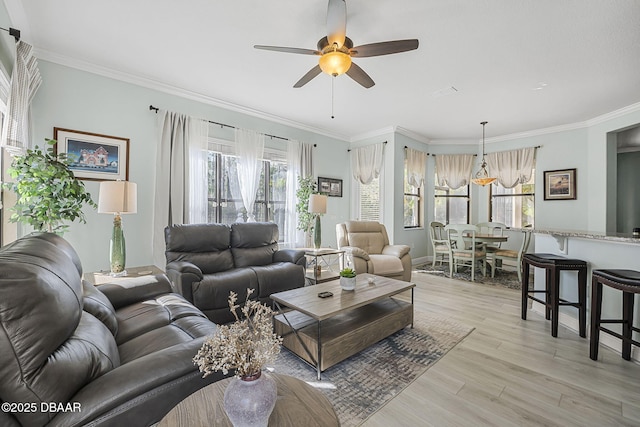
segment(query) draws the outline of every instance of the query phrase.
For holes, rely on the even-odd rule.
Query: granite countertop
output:
[[[533,233],[551,235],[557,237],[569,237],[589,239],[617,242],[640,244],[640,237],[635,237],[630,233],[616,233],[600,232],[586,231],[568,230],[546,229],[540,229],[536,228],[532,230],[530,229]],[[518,231],[523,231],[526,229],[520,229],[512,228],[510,230]]]

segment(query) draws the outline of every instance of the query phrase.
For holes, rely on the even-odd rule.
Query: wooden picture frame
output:
[[[342,197],[343,191],[343,180],[339,179],[326,178],[322,177],[318,177],[318,192],[326,195],[330,197]]]
[[[577,196],[576,168],[570,169],[546,171],[544,173],[544,200],[575,200]]]
[[[54,138],[57,142],[55,146],[56,153],[66,153],[75,160],[70,167],[77,179],[102,181],[111,180],[121,180],[125,181],[129,179],[129,139],[118,137],[54,127]]]

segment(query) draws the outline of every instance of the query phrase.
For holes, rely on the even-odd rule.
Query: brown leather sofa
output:
[[[192,360],[206,336],[214,332],[217,327],[203,313],[173,291],[165,275],[151,276],[132,287],[109,284],[96,287],[82,280],[82,268],[77,254],[68,242],[55,234],[34,233],[0,249],[0,399],[3,409],[0,413],[0,426],[147,426],[156,423],[174,406],[193,392],[224,377],[221,373],[211,375],[204,379]]]
[[[254,289],[253,299],[257,299],[266,304],[271,304],[270,294],[304,286],[306,262],[303,249],[278,249],[278,227],[276,223],[262,222],[252,223],[175,225],[165,228],[167,274],[177,290],[189,301],[204,312],[211,320],[219,324],[235,320],[228,307],[228,299],[230,291],[237,293],[240,304],[245,301],[247,288]]]

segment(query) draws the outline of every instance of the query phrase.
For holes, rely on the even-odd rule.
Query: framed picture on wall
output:
[[[342,189],[343,181],[340,179],[334,179],[330,178],[318,177],[318,190],[321,194],[325,194],[331,197],[342,197]]]
[[[544,200],[574,200],[577,198],[576,169],[573,169],[569,169],[549,171],[544,171]]]
[[[57,142],[55,147],[56,153],[66,153],[73,161],[70,168],[77,178],[87,180],[128,180],[129,172],[129,139],[118,137],[60,128],[55,127],[54,132],[54,138]]]

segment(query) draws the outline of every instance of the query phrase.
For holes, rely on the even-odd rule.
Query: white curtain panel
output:
[[[443,186],[447,186],[452,189],[457,189],[470,183],[471,175],[475,157],[470,154],[463,154],[441,155],[439,154],[435,156],[436,173],[438,178],[438,185]]]
[[[351,149],[351,167],[354,180],[355,179],[363,185],[369,184],[371,181],[379,176],[382,167],[384,156],[384,143],[379,143],[353,149]]]
[[[197,223],[207,222],[208,186],[207,178],[208,172],[207,158],[208,154],[208,123],[200,119],[193,118],[183,114],[162,110],[158,110],[159,145],[156,161],[156,175],[154,197],[153,241],[153,254],[155,266],[165,266],[165,253],[164,228],[174,224]]]
[[[298,240],[297,225],[297,213],[295,208],[297,200],[296,193],[298,186],[298,177],[301,176],[300,168],[301,148],[301,143],[296,140],[289,140],[287,147],[287,171],[286,194],[286,204],[285,227],[283,238],[283,247],[288,247],[292,248],[297,246],[302,240]]]
[[[407,169],[407,183],[412,186],[420,188],[424,185],[426,170],[427,153],[410,148],[405,148],[405,154]]]
[[[189,178],[188,183],[189,187],[187,208],[188,214],[188,222],[192,224],[203,223],[208,222],[208,140],[209,122],[202,120],[193,118],[188,121],[189,125],[188,154],[189,156],[187,164],[189,173]]]
[[[497,182],[505,188],[513,188],[519,184],[528,182],[531,178],[535,162],[535,148],[531,147],[520,149],[486,154],[486,159],[489,172],[491,175],[497,177]]]
[[[29,132],[30,126],[30,104],[42,81],[38,67],[36,58],[32,54],[33,47],[21,40],[17,42],[15,63],[12,74],[9,95],[7,102],[7,113],[3,124],[2,135],[2,140],[0,144],[14,147],[27,148],[31,147]]]
[[[289,140],[287,148],[287,172],[286,195],[286,206],[285,227],[282,247],[289,247],[291,248],[304,246],[304,232],[297,229],[298,217],[296,210],[297,199],[296,192],[298,189],[298,177],[314,176],[313,167],[313,144],[302,142],[295,140]]]
[[[247,222],[255,222],[256,220],[253,211],[261,170],[261,161],[264,151],[264,135],[254,131],[235,128],[236,153],[238,157],[238,177],[240,186],[240,190],[244,206],[247,212]]]

